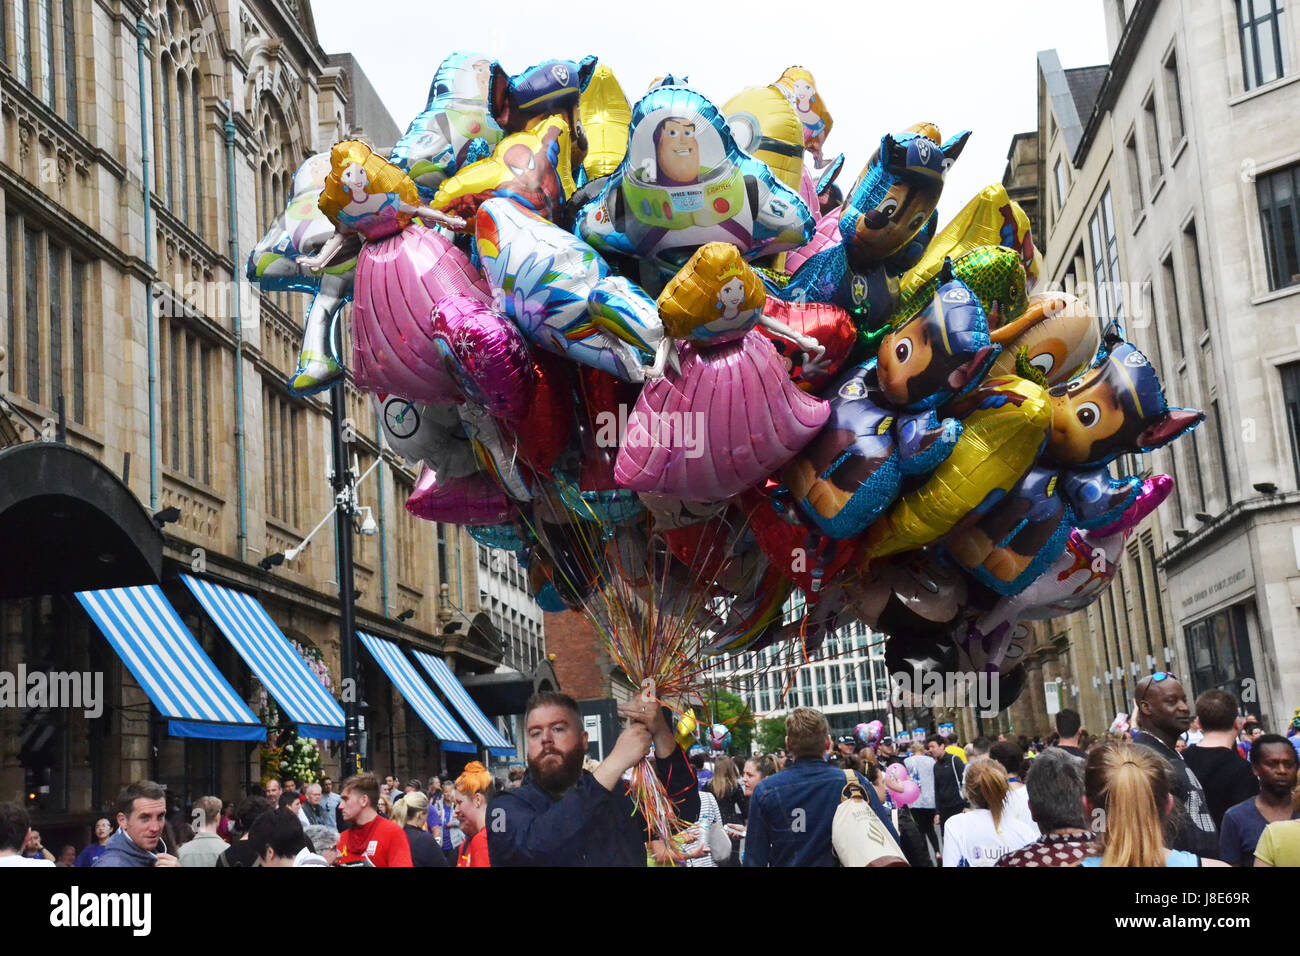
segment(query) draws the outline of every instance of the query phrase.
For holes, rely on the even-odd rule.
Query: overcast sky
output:
[[[966,127],[974,133],[950,174],[939,209],[941,226],[982,186],[1001,180],[1012,135],[1036,126],[1036,52],[1055,47],[1065,69],[1107,62],[1102,0],[904,0],[843,3],[811,2],[685,2],[674,5],[612,2],[585,4],[507,0],[428,4],[399,0],[311,0],[320,42],[328,53],[352,52],[402,130],[423,107],[434,71],[445,55],[457,50],[486,52],[512,74],[547,58],[596,55],[612,68],[633,104],[654,77],[669,71],[684,75],[719,106],[744,87],[770,84],[791,64],[809,68],[834,121],[824,152],[847,155],[840,187],[847,188],[884,134],[922,120],[936,122],[945,138]]]

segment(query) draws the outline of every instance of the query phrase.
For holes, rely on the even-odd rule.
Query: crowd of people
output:
[[[741,758],[680,747],[668,712],[647,692],[618,707],[627,725],[604,760],[592,761],[577,702],[559,692],[535,695],[526,711],[527,768],[500,779],[473,761],[455,779],[403,782],[366,773],[351,777],[336,792],[330,778],[301,787],[293,780],[272,779],[237,805],[209,795],[196,800],[185,816],[156,782],[140,781],[121,790],[115,820],[97,819],[89,847],[64,846],[57,858],[43,846],[23,806],[0,802],[0,866],[212,867],[311,866],[445,867],[610,865],[765,866],[899,865],[964,867],[1113,866],[1300,866],[1300,734],[1267,734],[1227,691],[1211,690],[1196,699],[1194,716],[1178,679],[1158,672],[1137,684],[1136,730],[1118,724],[1096,739],[1086,735],[1076,712],[1062,709],[1048,741],[980,737],[963,747],[944,735],[899,746],[889,736],[864,746],[851,735],[834,739],[823,713],[799,707],[787,717],[785,749]],[[661,833],[645,815],[628,779],[636,766],[650,766],[682,829]]]

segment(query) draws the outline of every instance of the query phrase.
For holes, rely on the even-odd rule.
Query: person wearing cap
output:
[[[893,738],[886,736],[881,739],[876,752],[876,759],[883,771],[893,764],[905,764],[904,759],[897,752]]]
[[[846,734],[838,737],[836,741],[836,750],[833,760],[840,769],[856,769],[858,765],[856,758],[857,741],[853,734]]]

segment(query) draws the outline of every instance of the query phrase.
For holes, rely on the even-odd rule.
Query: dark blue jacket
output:
[[[645,818],[636,810],[622,782],[612,792],[604,789],[590,773],[584,773],[578,783],[558,800],[538,788],[530,774],[519,788],[498,794],[488,807],[486,819],[491,866],[645,866],[647,861],[647,828]],[[695,774],[678,746],[666,760],[654,759],[656,772],[674,803],[679,819],[690,821],[698,819],[700,803]]]
[[[743,865],[747,867],[836,866],[832,845],[832,822],[847,781],[844,771],[832,764],[813,758],[801,758],[780,772],[759,782],[750,800]],[[872,807],[896,841],[898,834],[874,789],[861,774],[855,774]]]

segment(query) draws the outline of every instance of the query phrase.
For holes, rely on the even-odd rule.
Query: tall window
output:
[[[1065,167],[1064,159],[1058,158],[1055,167],[1055,178],[1057,197],[1057,205],[1058,211],[1064,204],[1068,191],[1068,172]]]
[[[173,109],[172,104],[172,70],[169,57],[163,56],[160,61],[161,81],[161,111],[162,123],[158,138],[162,147],[162,161],[159,173],[162,180],[160,192],[168,209],[173,208],[173,186],[174,174],[172,150],[172,140],[174,132],[172,124]]]
[[[1166,644],[1168,633],[1164,613],[1164,604],[1160,597],[1154,538],[1152,531],[1148,530],[1143,532],[1142,537],[1143,546],[1152,577],[1152,589],[1157,618],[1158,632],[1162,646]],[[1158,667],[1163,661],[1158,660]]]
[[[1210,404],[1208,420],[1216,440],[1219,457],[1221,464],[1221,481],[1224,494],[1224,507],[1231,505],[1232,501],[1231,475],[1232,471],[1221,418],[1219,400],[1215,399]]]
[[[54,25],[52,0],[38,0],[38,17],[37,21],[41,54],[39,94],[49,107],[55,106],[54,52]]]
[[[267,513],[272,517],[292,527],[298,527],[300,523],[299,477],[305,445],[302,439],[302,412],[283,392],[278,383],[268,383],[263,386],[264,443]]]
[[[1136,132],[1131,131],[1125,142],[1125,151],[1130,182],[1132,186],[1133,211],[1135,216],[1140,213],[1144,205],[1143,189],[1137,145]]]
[[[1115,230],[1111,191],[1108,186],[1090,220],[1089,233],[1093,262],[1094,304],[1103,328],[1112,321],[1123,322],[1124,316],[1117,236]]]
[[[65,93],[65,118],[74,128],[78,122],[78,110],[77,57],[75,0],[63,0],[63,41]]]
[[[1144,112],[1144,128],[1147,152],[1149,183],[1153,195],[1156,186],[1163,174],[1163,164],[1158,127],[1154,92],[1146,101],[1143,108]]]
[[[1300,165],[1279,170],[1257,178],[1256,184],[1269,278],[1269,288],[1275,290],[1300,283],[1300,188]]]
[[[15,67],[19,83],[30,87],[32,74],[32,65],[29,30],[30,18],[30,0],[14,0]]]
[[[160,320],[160,379],[163,404],[163,420],[166,430],[162,444],[164,464],[174,471],[208,485],[212,482],[211,454],[212,444],[211,400],[215,397],[212,387],[214,348],[187,327],[177,322]]]
[[[1171,149],[1177,146],[1186,133],[1181,98],[1181,94],[1176,51],[1171,50],[1164,64],[1165,82],[1164,86],[1170,134]]]
[[[1208,330],[1208,320],[1196,227],[1193,220],[1184,228],[1183,235],[1184,255],[1188,279],[1189,309],[1194,320],[1200,320],[1193,326],[1203,331]]]
[[[1172,253],[1162,260],[1161,269],[1166,322],[1171,331],[1172,339],[1178,358],[1182,358],[1185,352],[1178,298],[1176,277]]]
[[[6,246],[8,266],[8,351],[11,357],[9,389],[55,413],[62,397],[67,420],[86,424],[85,336],[81,324],[94,318],[85,308],[85,263],[63,245],[29,223],[15,210],[6,215]]]
[[[1281,366],[1279,370],[1282,386],[1283,401],[1288,433],[1290,437],[1291,451],[1297,486],[1300,489],[1300,362]]]
[[[1240,39],[1244,84],[1248,91],[1283,76],[1288,68],[1286,44],[1284,40],[1283,0],[1237,0]]]

